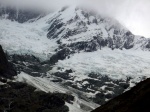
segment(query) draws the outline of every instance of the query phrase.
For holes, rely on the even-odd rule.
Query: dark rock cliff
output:
[[[17,74],[11,63],[9,63],[2,48],[2,46],[0,46],[0,76],[5,78],[9,78],[9,79],[16,75],[17,75]]]

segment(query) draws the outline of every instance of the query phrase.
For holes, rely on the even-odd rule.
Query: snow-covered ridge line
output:
[[[48,31],[47,37],[51,39],[57,39],[62,45],[66,45],[68,47],[73,46],[75,50],[79,50],[80,49],[75,47],[81,46],[86,50],[84,51],[89,51],[89,49],[93,48],[92,51],[95,50],[100,49],[105,46],[106,46],[113,49],[136,49],[149,50],[150,46],[150,40],[145,38],[141,36],[137,36],[131,33],[128,29],[121,25],[118,21],[113,19],[113,18],[103,16],[77,7],[70,7],[63,10],[57,12],[49,19],[50,27]],[[84,45],[78,45],[80,44],[78,43],[82,44]]]

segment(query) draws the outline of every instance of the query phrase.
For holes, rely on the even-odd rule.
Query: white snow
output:
[[[106,90],[104,89],[108,86],[103,85],[105,86],[99,87],[103,90]]]
[[[56,92],[67,93],[68,91],[69,90],[62,88],[64,87],[61,87],[55,83],[51,82],[45,78],[35,77],[33,77],[23,72],[19,73],[21,74],[18,74],[17,78],[16,76],[16,81],[23,82],[25,82],[40,90],[47,92],[53,92],[51,93]]]
[[[77,107],[71,104],[67,103],[66,104],[69,108],[69,112],[87,112],[85,111],[84,111]]]
[[[55,66],[50,72],[54,71],[53,70],[53,69],[57,70],[57,66],[58,67],[66,69],[71,69],[74,71],[76,71],[72,74],[76,76],[76,80],[83,80],[85,76],[86,79],[87,77],[87,75],[92,72],[97,73],[99,73],[103,75],[106,75],[112,78],[113,79],[124,79],[128,76],[137,78],[143,76],[150,77],[150,68],[149,70],[150,64],[150,52],[138,50],[112,50],[107,48],[103,48],[103,49],[98,51],[92,52],[86,52],[77,53],[73,55],[68,59],[63,60],[59,60],[59,61]]]
[[[87,18],[83,16],[82,11],[83,10],[76,10],[76,7],[70,7],[63,12],[57,11],[46,16],[34,22],[28,22],[21,24],[17,22],[8,20],[6,19],[0,19],[0,44],[3,46],[4,50],[8,50],[8,53],[15,54],[29,54],[34,55],[39,58],[45,60],[45,59],[49,59],[50,56],[56,52],[54,51],[58,46],[55,39],[51,39],[51,40],[47,38],[48,29],[51,25],[56,19],[60,20],[66,24],[62,27],[63,28],[57,29],[56,34],[61,30],[64,28],[64,30],[60,35],[59,33],[58,38],[62,38],[68,30],[72,30],[76,29],[87,30],[86,32],[81,32],[80,34],[76,34],[66,39],[61,40],[63,44],[67,44],[84,41],[92,41],[90,40],[94,38],[92,37],[95,36],[100,33],[103,33],[100,35],[104,38],[108,37],[108,35],[113,38],[113,33],[115,29],[116,29],[122,32],[123,33],[116,35],[121,37],[127,30],[126,28],[122,26],[114,20],[110,18],[101,17],[105,20],[102,22],[100,22],[101,20],[100,19],[102,18],[96,18],[99,22],[98,24],[92,23],[89,25],[87,24],[88,20]],[[76,14],[81,19],[79,19],[69,24],[70,23],[67,24],[68,21],[75,18]],[[89,17],[91,21],[98,16],[94,15],[90,15],[90,17]],[[86,26],[82,25],[77,25],[81,22],[87,23],[86,24]],[[138,38],[135,42],[137,43],[142,41],[143,42],[142,40]],[[140,46],[136,46],[135,49],[140,47],[141,45],[142,44],[136,44]],[[111,31],[106,31],[109,29]],[[110,28],[113,27],[112,29]]]
[[[12,54],[29,54],[34,55],[41,58],[42,59],[46,59],[50,57],[54,52],[55,48],[57,47],[55,40],[51,40],[47,38],[46,33],[47,33],[46,26],[44,23],[40,22],[38,24],[36,23],[26,23],[22,24],[8,20],[4,19],[1,19],[0,22],[0,45],[2,45],[5,51],[6,50]],[[45,29],[44,27],[40,24],[44,24],[45,25]]]
[[[4,85],[6,83],[0,82],[0,85]]]
[[[112,38],[113,38],[114,32],[114,30],[120,31],[120,34],[116,35],[120,37],[121,37],[125,34],[124,33],[128,31],[125,27],[120,24],[115,20],[111,18],[107,17],[100,17],[100,16],[95,14],[95,15],[90,14],[91,12],[85,9],[86,10],[82,10],[82,8],[77,9],[76,5],[75,7],[70,7],[66,9],[66,10],[62,12],[60,11],[56,11],[56,13],[52,14],[52,15],[48,21],[50,23],[51,21],[51,24],[56,20],[60,21],[61,23],[65,23],[64,26],[63,26],[55,31],[53,32],[58,36],[55,38],[61,39],[61,42],[64,44],[68,44],[78,42],[86,41],[91,41],[93,38],[93,36],[98,36],[96,35],[101,34],[101,37],[104,39],[108,38],[109,36]],[[79,34],[77,33],[73,35],[68,38],[63,38],[66,33],[66,32],[71,31],[77,31],[80,29]],[[84,13],[88,14],[89,18],[85,17],[83,13]],[[97,24],[92,21],[95,19],[97,19]],[[62,31],[61,34],[57,35],[59,31]],[[90,24],[87,23],[90,22]],[[71,23],[70,21],[71,19]],[[63,28],[63,32],[62,30]]]
[[[87,81],[85,81],[81,84],[84,85],[89,84],[89,82]]]

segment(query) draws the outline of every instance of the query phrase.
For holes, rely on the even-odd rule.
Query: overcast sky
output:
[[[54,11],[66,5],[84,5],[88,7],[93,8],[101,13],[103,13],[113,17],[117,19],[130,30],[135,34],[138,35],[142,35],[146,37],[150,37],[150,0],[0,0],[0,2],[2,2],[12,4],[17,4],[20,6],[29,7],[33,7],[40,8],[46,10],[52,10]]]

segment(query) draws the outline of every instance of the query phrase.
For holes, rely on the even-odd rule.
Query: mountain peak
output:
[[[133,45],[134,35],[128,30],[124,27],[116,20],[109,17],[103,16],[95,12],[84,9],[86,8],[76,7],[66,7],[56,13],[50,18],[48,22],[50,25],[48,32],[47,37],[51,39],[57,39],[57,40],[62,42],[62,44],[69,44],[82,42],[86,43],[86,46],[88,46],[94,42],[96,45],[94,49],[96,49],[103,43],[102,47],[107,46],[108,46],[113,49],[116,48],[120,48],[120,49],[124,48],[124,45],[127,41],[128,43],[129,44],[125,46],[127,49],[133,47]],[[93,41],[97,41],[96,43]],[[101,40],[102,42],[102,43],[100,42]]]

